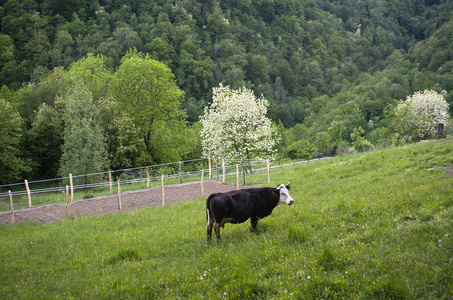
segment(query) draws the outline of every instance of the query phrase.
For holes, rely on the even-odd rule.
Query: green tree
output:
[[[124,26],[116,29],[113,33],[113,35],[118,42],[121,47],[122,47],[123,53],[128,50],[135,47],[139,47],[141,43],[141,41],[136,31],[135,31],[129,26]]]
[[[176,71],[178,86],[185,91],[186,99],[182,106],[186,109],[189,122],[196,122],[198,118],[203,112],[203,108],[208,101],[208,97],[210,93],[213,82],[213,73],[214,65],[212,59],[208,57],[202,60],[198,60],[194,59],[193,55],[183,49],[179,57],[179,66]]]
[[[123,58],[122,63],[114,75],[109,90],[110,94],[128,114],[133,120],[135,125],[143,138],[147,151],[151,156],[149,161],[160,162],[164,159],[159,151],[169,151],[167,153],[183,153],[185,144],[174,141],[171,139],[182,133],[185,126],[185,114],[178,109],[184,94],[176,85],[174,76],[171,71],[166,65],[138,52],[135,50],[131,51]],[[174,136],[169,132],[170,128],[176,129]],[[173,159],[178,159],[181,155],[172,156]]]
[[[362,136],[365,132],[363,128],[359,126],[358,128],[354,128],[353,133],[351,133],[352,145],[356,151],[361,152],[365,149],[368,149],[372,147],[371,143]]]
[[[323,153],[324,155],[328,155],[330,153],[332,144],[331,141],[332,139],[329,133],[325,131],[321,131],[323,132],[319,132],[316,134],[314,143],[317,149]]]
[[[19,1],[13,0],[9,0],[7,1],[2,1],[2,5],[3,5],[5,11],[5,15],[13,16],[15,17],[19,17],[25,13],[25,11],[22,7],[22,6]]]
[[[151,57],[152,58],[164,63],[168,66],[170,65],[172,61],[171,62],[169,51],[169,47],[167,43],[161,38],[159,37],[155,37],[152,41],[145,45],[145,47],[148,53],[150,53]]]
[[[64,143],[62,149],[62,155],[60,161],[60,176],[66,176],[70,173],[76,175],[89,174],[108,170],[108,161],[104,138],[100,127],[98,123],[99,111],[93,101],[93,97],[82,82],[78,81],[75,85],[64,97],[59,99],[64,105],[64,120],[65,124],[64,135]],[[86,177],[84,183],[89,183],[89,179]]]
[[[255,55],[251,53],[247,53],[247,61],[246,72],[248,79],[252,81],[252,83],[259,85],[267,82],[269,74],[269,67],[268,62],[266,56],[260,55]]]
[[[207,19],[207,27],[213,38],[218,39],[222,37],[228,33],[229,31],[229,21],[230,20],[226,19],[220,6],[216,6],[214,13],[210,14]]]
[[[340,143],[343,139],[342,138],[343,132],[345,131],[345,127],[343,122],[337,121],[333,121],[330,125],[328,129],[329,137],[330,135],[331,147],[332,149],[330,154],[335,155],[338,149]]]
[[[100,113],[99,120],[99,124],[102,129],[106,141],[106,145],[111,169],[120,169],[139,166],[143,165],[141,160],[142,156],[145,152],[145,147],[143,139],[140,137],[139,132],[134,124],[133,120],[122,110],[117,102],[110,98],[102,98],[96,103]]]
[[[22,60],[17,61],[15,56],[16,48],[13,39],[8,35],[0,34],[0,81],[2,84],[14,89],[17,89],[26,78],[27,74],[30,69],[30,62],[26,60],[20,61]]]
[[[413,138],[419,136],[419,128],[418,124],[417,119],[413,112],[408,105],[404,105],[402,100],[395,105],[389,105],[386,111],[386,119],[390,120],[390,124],[389,128],[400,138],[404,140],[407,143],[411,142]]]
[[[72,37],[67,30],[63,29],[58,31],[55,38],[52,49],[50,53],[51,58],[51,62],[53,66],[63,66],[68,67],[73,58],[71,56],[73,51],[73,47],[75,43]]]
[[[29,53],[31,57],[33,62],[38,65],[47,65],[48,61],[48,52],[50,48],[50,44],[47,36],[44,31],[35,31],[29,39],[24,46],[25,50]]]
[[[43,103],[34,115],[30,131],[30,135],[31,139],[30,144],[30,151],[33,152],[33,159],[36,166],[34,173],[41,178],[53,178],[57,176],[59,168],[59,162],[62,152],[64,129],[64,125],[63,112],[60,104],[55,107]]]
[[[21,138],[22,138],[23,129],[22,119],[17,111],[15,111],[11,104],[2,99],[0,99],[0,146],[0,184],[12,183],[21,179],[20,177],[23,173],[31,171],[28,163],[21,158],[20,147]]]
[[[45,103],[52,107],[54,106],[55,100],[58,97],[63,97],[74,84],[74,80],[70,78],[64,68],[60,67],[61,68],[55,68],[47,77],[35,84],[29,84],[18,90],[16,94],[20,113],[23,116],[27,123],[31,123],[35,112],[38,111],[41,104]]]
[[[93,97],[94,101],[96,101],[102,97],[106,97],[107,93],[108,84],[111,79],[112,75],[106,68],[104,62],[104,58],[101,54],[96,56],[90,52],[87,56],[79,60],[71,65],[69,72],[70,76],[82,79],[86,87]]]
[[[295,142],[285,149],[286,154],[288,158],[295,159],[306,159],[308,160],[314,158],[314,153],[316,152],[316,148],[313,147],[307,140],[303,139]]]
[[[11,38],[10,36],[4,34],[0,34],[0,68],[3,68],[4,64],[8,62],[9,61],[14,59],[14,55],[15,47],[14,42]]]

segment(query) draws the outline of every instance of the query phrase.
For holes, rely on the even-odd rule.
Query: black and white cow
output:
[[[290,205],[294,203],[293,198],[289,195],[290,183],[287,185],[281,184],[276,188],[264,187],[266,188],[254,188],[238,190],[222,193],[211,194],[208,198],[206,203],[207,221],[207,241],[211,239],[213,225],[215,224],[214,228],[217,239],[221,240],[220,233],[220,227],[224,227],[224,223],[231,223],[235,224],[244,222],[251,218],[252,230],[255,230],[259,219],[263,218],[271,214],[274,208],[278,205]]]

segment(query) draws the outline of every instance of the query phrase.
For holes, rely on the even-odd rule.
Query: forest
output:
[[[141,1],[111,0],[0,0],[0,184],[29,179],[54,178],[68,173],[79,174],[197,158],[202,155],[199,118],[212,101],[213,89],[221,84],[236,89],[244,87],[269,101],[267,115],[279,135],[278,154],[283,157],[297,158],[304,148],[329,156],[363,138],[371,145],[396,140],[390,124],[389,107],[418,91],[429,89],[443,95],[449,104],[450,116],[453,110],[453,2],[449,0],[334,0],[222,0],[145,0]]]

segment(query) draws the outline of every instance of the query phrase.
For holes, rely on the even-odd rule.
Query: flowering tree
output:
[[[201,139],[203,151],[203,155],[206,157],[216,154],[229,158],[246,158],[244,159],[272,157],[275,153],[274,148],[278,140],[276,134],[271,125],[271,121],[265,116],[266,114],[268,103],[263,97],[257,99],[252,91],[244,88],[239,90],[230,90],[229,86],[223,86],[221,85],[217,88],[213,88],[213,101],[210,108],[206,107],[204,113],[200,118],[202,126],[201,133]]]
[[[411,96],[408,96],[404,102],[400,102],[394,109],[392,127],[397,134],[398,134],[408,142],[412,139],[421,138],[429,138],[434,134],[436,124],[441,123],[447,126],[448,118],[448,107],[449,105],[442,95],[432,90],[426,90],[422,92],[418,91]]]
[[[448,113],[449,105],[442,94],[439,94],[432,90],[426,90],[423,92],[417,92],[407,98],[406,102],[409,102],[415,115],[419,116],[420,136],[424,138],[432,136],[434,133],[436,124],[442,123],[446,126],[449,118]]]

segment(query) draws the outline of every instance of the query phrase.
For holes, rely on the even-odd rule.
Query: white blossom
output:
[[[274,149],[277,139],[271,125],[271,121],[265,116],[267,111],[268,103],[263,97],[257,99],[252,91],[245,88],[238,90],[231,90],[229,86],[220,86],[213,89],[213,101],[210,107],[205,107],[204,115],[200,117],[201,125],[202,123],[201,138],[204,156],[221,155],[227,158],[257,158],[272,157],[275,153]]]
[[[405,102],[401,102],[396,108],[396,116],[410,113],[409,114],[418,130],[417,131],[420,138],[426,138],[432,136],[434,133],[436,124],[442,123],[446,126],[449,118],[448,111],[449,105],[442,94],[440,94],[432,90],[426,90],[424,91],[419,91],[410,96],[407,97]],[[403,111],[408,111],[410,112],[403,113]]]

